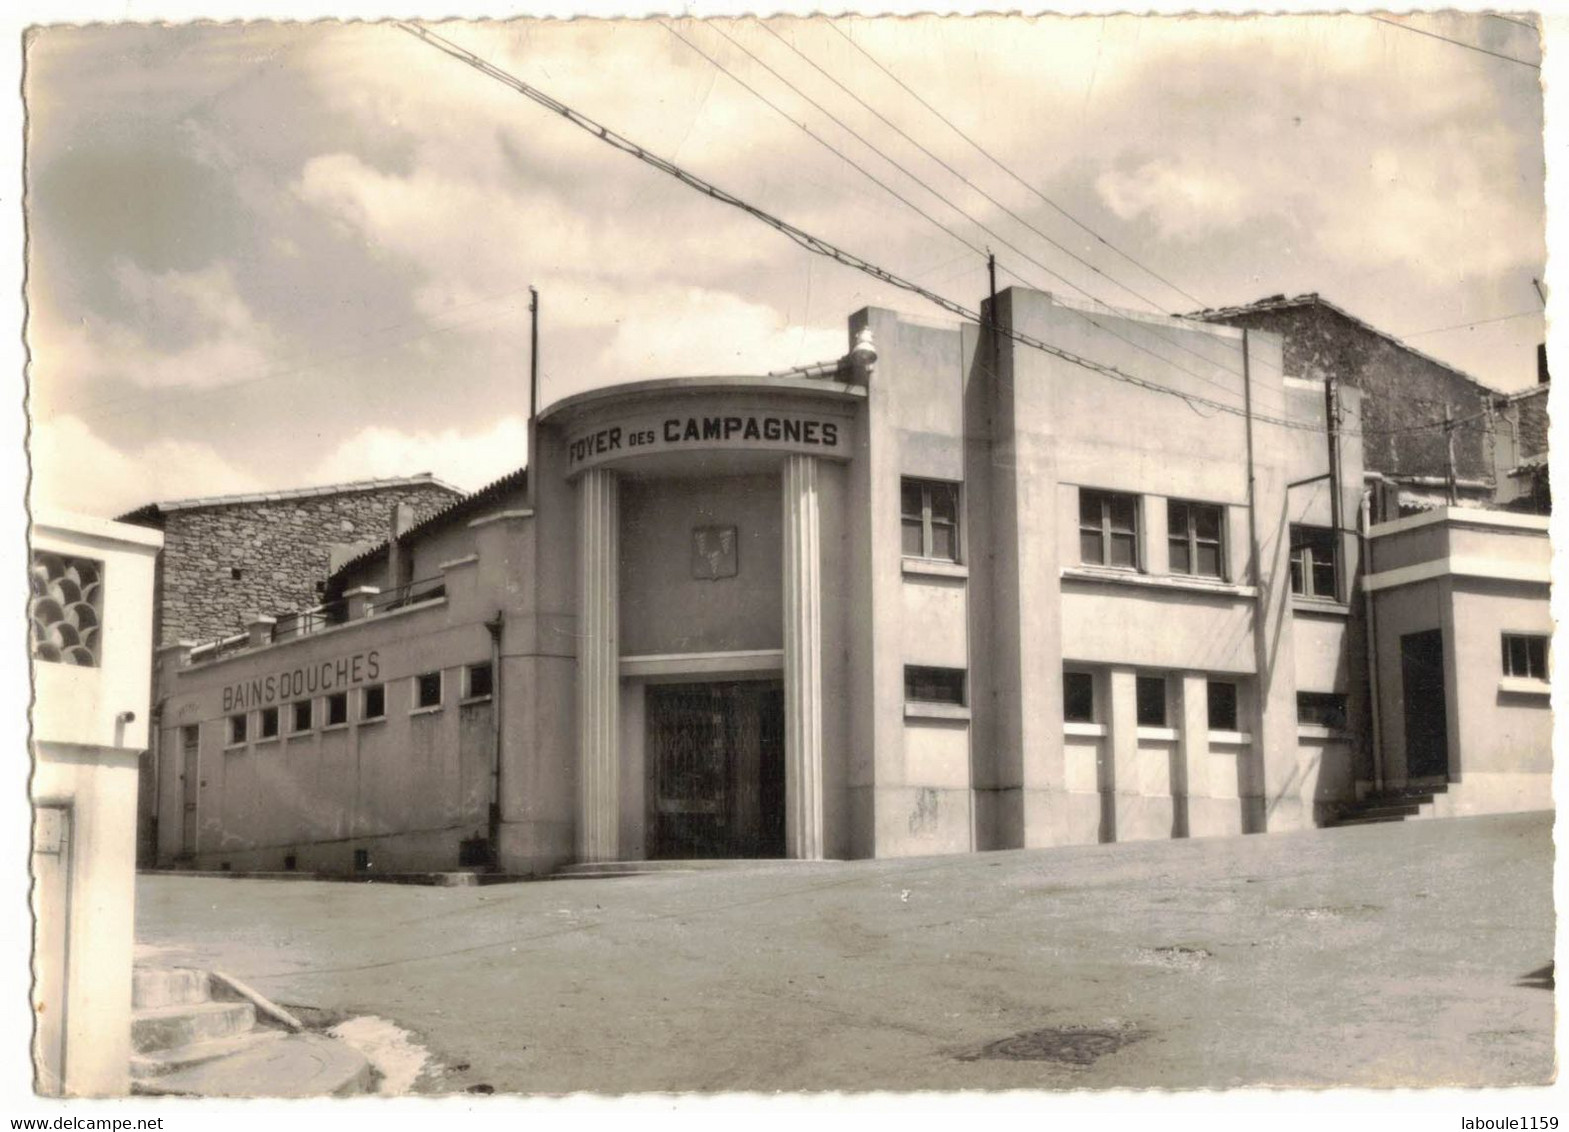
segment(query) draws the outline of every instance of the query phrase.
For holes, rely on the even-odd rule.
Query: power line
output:
[[[872,144],[815,100],[798,89],[768,64],[716,25],[710,24],[711,29],[726,39],[795,93],[870,150],[955,212],[1044,272],[1093,301],[1102,300],[1034,258],[948,199],[903,165]],[[849,159],[752,87],[665,21],[660,21],[666,30],[783,117],[843,158]],[[872,177],[863,167],[851,162],[854,167],[865,175]],[[904,197],[898,199],[914,208]]]
[[[1049,275],[1077,291],[1091,301],[1109,309],[1109,305],[1082,287],[1073,283],[1031,256],[934,189],[905,167],[891,158],[811,97],[803,92],[774,68],[716,25],[708,25],[716,32],[765,69],[782,83],[868,148],[956,212]],[[1230,393],[1234,391],[1171,358],[1158,353],[1098,321],[1091,314],[1069,307],[1064,307],[1110,336],[1186,374],[1195,380]],[[718,69],[821,144],[828,145],[802,124],[789,117],[784,111],[678,32],[667,23],[665,28]],[[1179,341],[1167,340],[1169,345],[1192,355],[1209,365],[1218,365],[1240,379],[1241,371],[1198,353]],[[1003,269],[1031,289],[1044,290],[1038,283],[1003,265]],[[865,174],[864,168],[851,164]],[[838,150],[827,147],[842,157]]]
[[[984,250],[947,226],[922,209],[862,166],[853,159],[816,133],[803,123],[793,118],[785,111],[744,81],[740,79],[674,28],[664,21],[660,21],[661,25],[674,37],[696,53],[708,61],[728,77],[772,109],[778,114],[849,165],[920,216],[963,245],[976,255],[984,258],[987,254]],[[592,132],[599,132],[604,140],[609,140],[604,129],[596,123],[590,128]],[[492,77],[506,75],[506,79],[499,80],[505,82],[513,77],[497,68]],[[633,146],[635,151],[634,155],[641,156],[646,152],[633,143],[627,142]],[[670,171],[679,168],[670,163]],[[469,61],[461,55],[456,56],[466,62]],[[441,40],[444,44],[451,41]],[[486,70],[487,75],[492,72],[490,70]],[[513,81],[521,83],[521,79]],[[400,27],[407,26],[400,23]],[[433,36],[435,33],[427,33]],[[570,119],[576,121],[576,117]],[[590,120],[584,118],[585,122]],[[423,34],[424,29],[420,29]],[[509,81],[508,85],[513,85]]]
[[[1370,13],[1364,13],[1369,19],[1450,44],[1534,69],[1540,70],[1540,65],[1470,43],[1442,35]]]
[[[1208,304],[1159,274],[1129,254],[1122,251],[1004,164],[950,120],[840,28],[832,19],[823,21],[877,68],[984,157],[1062,216],[1100,243],[1198,307],[1208,307]]]
[[[1397,336],[1405,339],[1454,330],[1467,328],[1532,316],[1540,317],[1543,312],[1538,308],[1507,315],[1494,317],[1461,324],[1457,324],[1402,334]]]
[[[1017,222],[1088,269],[1158,311],[1162,310],[1160,304],[1112,276],[1094,264],[1080,256],[1019,215],[936,154],[868,103],[832,74],[762,21],[752,16],[753,22],[816,70],[859,104],[928,157]]]
[[[989,325],[977,312],[822,239],[755,206],[628,139],[551,96],[428,29],[400,21],[395,26],[521,94],[624,153],[629,154],[719,202],[735,208],[764,223],[808,251],[833,260],[887,284],[919,296],[969,323]],[[1319,425],[1253,412],[1197,394],[1182,391],[1123,371],[1036,338],[1015,329],[990,323],[996,331],[1009,339],[1089,371],[1132,386],[1179,399],[1192,406],[1202,405],[1222,412],[1297,431],[1323,433],[1329,431]],[[1342,436],[1356,436],[1358,432],[1342,431]]]

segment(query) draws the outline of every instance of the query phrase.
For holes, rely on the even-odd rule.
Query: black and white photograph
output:
[[[1549,405],[1554,295],[1548,232],[1555,11],[895,14],[759,10],[421,12],[29,9],[16,23],[14,512],[30,639],[13,715],[32,765],[17,765],[14,990],[31,1004],[8,1049],[11,1115],[342,1120],[376,1097],[433,1118],[523,1120],[543,1098],[750,1099],[758,1114],[880,1097],[1137,1105],[1141,1127],[1201,1093],[1302,1109],[1391,1093],[1444,1129],[1467,1117],[1557,1120]]]

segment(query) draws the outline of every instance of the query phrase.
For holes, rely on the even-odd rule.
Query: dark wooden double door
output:
[[[741,858],[784,857],[785,848],[785,797],[783,684],[777,681],[737,681],[654,685],[646,687],[648,778],[648,856],[652,859]]]

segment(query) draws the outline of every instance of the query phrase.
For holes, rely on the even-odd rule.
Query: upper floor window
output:
[[[1222,532],[1223,526],[1223,508],[1215,505],[1170,500],[1168,506],[1169,569],[1173,573],[1205,576],[1220,578],[1223,574]]]
[[[228,716],[228,740],[230,745],[244,744],[247,740],[248,734],[248,716],[244,713]]]
[[[1542,635],[1504,633],[1502,637],[1502,671],[1505,676],[1526,678],[1544,681],[1548,679],[1548,636]]]
[[[382,719],[385,715],[385,685],[380,684],[366,686],[362,691],[362,703],[361,718],[367,720]]]
[[[313,725],[313,701],[306,699],[294,702],[291,706],[291,732],[296,733],[312,730]]]
[[[280,718],[278,706],[263,707],[259,714],[260,738],[265,739],[276,738],[279,733],[279,724]]]
[[[1138,564],[1137,529],[1137,501],[1134,495],[1081,489],[1079,495],[1079,518],[1081,562],[1089,564],[1136,568]]]
[[[901,479],[901,506],[902,552],[904,556],[958,562],[959,547],[958,526],[959,519],[958,485],[954,483],[910,478]]]
[[[1291,530],[1291,552],[1290,565],[1292,594],[1333,599],[1337,598],[1337,540],[1334,532],[1327,528],[1292,525]]]

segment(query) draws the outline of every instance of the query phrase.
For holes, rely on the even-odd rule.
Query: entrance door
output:
[[[199,728],[185,726],[182,730],[182,855],[194,858],[197,848],[197,805],[199,781]]]
[[[1431,630],[1401,636],[1401,654],[1406,744],[1407,777],[1411,779],[1448,777],[1447,714],[1442,630]]]
[[[59,1095],[64,1091],[66,1006],[69,983],[68,930],[72,905],[70,880],[72,839],[71,808],[61,805],[40,805],[34,808],[33,842],[31,862],[34,882],[35,942],[35,983],[33,993],[35,1026],[33,1048],[36,1089],[44,1095]]]
[[[646,690],[647,744],[649,759],[649,857],[659,859],[782,857],[784,852],[783,687],[776,681],[739,682],[648,686]]]

